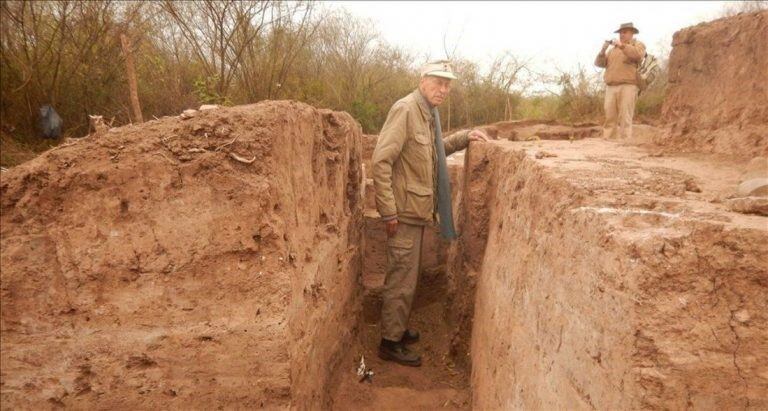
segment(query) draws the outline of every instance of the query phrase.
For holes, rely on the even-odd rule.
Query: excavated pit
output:
[[[599,127],[525,121],[495,123],[484,128],[499,140],[472,146],[449,159],[459,240],[449,244],[427,229],[411,325],[421,331],[422,368],[406,368],[376,358],[386,239],[373,202],[369,164],[376,137],[361,135],[359,125],[348,115],[290,102],[271,102],[195,113],[191,118],[168,118],[89,137],[52,150],[1,175],[0,284],[2,299],[0,394],[3,409],[103,408],[482,409],[767,409],[768,401],[768,218],[751,208],[735,213],[729,202],[741,180],[766,160],[742,161],[746,157],[765,154],[764,115],[735,98],[740,72],[708,83],[698,57],[726,32],[732,54],[714,54],[714,67],[756,48],[760,60],[766,47],[741,40],[765,29],[765,12],[686,29],[675,37],[671,96],[664,109],[671,128],[638,127],[642,141],[619,142],[599,140]],[[697,93],[697,84],[716,84],[723,101],[715,107]],[[360,382],[355,372],[362,354],[375,373],[371,383]],[[755,83],[751,90],[759,100],[765,87]],[[715,153],[678,154],[678,148]]]
[[[768,251],[767,218],[731,212],[724,203],[747,165],[711,155],[678,155],[595,138],[561,138],[591,134],[591,125],[564,130],[562,125],[527,123],[509,128],[536,131],[537,138],[476,144],[449,159],[459,240],[449,245],[428,229],[411,325],[422,332],[423,367],[414,369],[378,360],[380,294],[385,269],[384,236],[370,193],[359,185],[375,136],[360,137],[358,126],[344,114],[316,110],[301,104],[276,102],[203,113],[189,120],[171,119],[87,139],[51,152],[2,176],[3,406],[33,409],[43,407],[234,407],[362,409],[557,409],[764,408],[767,389],[768,271],[763,257]],[[362,354],[375,373],[372,383],[359,383],[355,370]],[[262,165],[241,163],[219,150],[224,145],[243,157],[258,156]]]

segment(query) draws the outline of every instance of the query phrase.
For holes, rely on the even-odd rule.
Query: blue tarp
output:
[[[44,138],[53,139],[59,138],[61,134],[62,123],[62,119],[52,107],[48,105],[45,105],[40,108],[40,119],[39,124],[42,135]]]

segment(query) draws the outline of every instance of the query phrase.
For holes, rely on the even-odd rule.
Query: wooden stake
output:
[[[122,49],[124,55],[126,67],[126,71],[129,87],[131,104],[135,122],[139,123],[143,122],[143,119],[138,94],[138,90],[137,81],[132,53],[129,38],[124,34],[120,34]]]

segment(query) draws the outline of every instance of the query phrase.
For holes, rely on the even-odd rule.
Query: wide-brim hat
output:
[[[446,60],[437,61],[429,63],[422,67],[421,72],[421,77],[430,76],[440,77],[449,79],[454,80],[458,79],[453,70],[450,62]]]
[[[636,34],[640,33],[639,32],[639,30],[635,27],[634,27],[633,23],[629,22],[630,23],[624,23],[620,25],[619,29],[616,30],[615,33],[619,33],[624,29],[630,29]]]

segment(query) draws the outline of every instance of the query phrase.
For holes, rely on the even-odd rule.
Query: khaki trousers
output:
[[[421,249],[424,226],[414,225],[399,222],[396,234],[387,240],[387,270],[383,293],[383,302],[381,315],[382,337],[391,341],[399,341],[407,327],[420,269]]]
[[[605,91],[605,99],[604,103],[605,115],[605,121],[603,137],[607,139],[613,139],[618,137],[622,139],[628,139],[632,137],[632,123],[638,91],[638,86],[631,84],[622,84],[613,86],[607,85]]]

